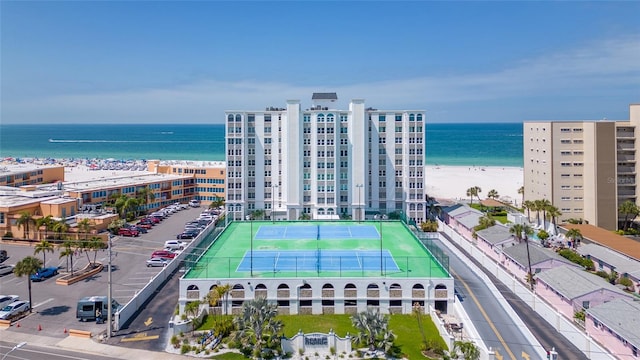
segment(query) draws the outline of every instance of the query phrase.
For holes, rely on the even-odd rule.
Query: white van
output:
[[[187,242],[176,240],[170,240],[165,242],[164,247],[165,249],[174,250],[183,250],[188,244]]]

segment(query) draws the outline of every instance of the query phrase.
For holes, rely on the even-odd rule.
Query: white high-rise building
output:
[[[408,217],[419,223],[425,220],[424,163],[425,155],[425,110],[380,110],[366,107],[364,99],[355,99],[350,102],[348,110],[335,109],[336,93],[313,93],[311,108],[303,109],[299,100],[288,100],[286,108],[268,107],[263,111],[231,110],[225,112],[226,123],[227,161],[226,203],[231,219],[242,219],[252,215],[263,215],[266,219],[283,220],[296,220],[307,217],[314,219],[327,219],[350,218],[354,220],[370,219],[385,215],[395,214]]]

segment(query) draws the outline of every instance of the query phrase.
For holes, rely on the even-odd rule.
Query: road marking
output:
[[[45,304],[54,300],[54,298],[50,298],[46,300],[33,306],[33,308],[36,308]]]
[[[459,277],[459,275],[452,270],[449,271],[457,278],[457,280],[461,282],[469,294],[474,302],[489,325],[497,337],[500,343],[503,345],[504,349],[508,354],[512,360],[517,360],[515,356],[503,338],[500,334],[495,326],[488,316],[484,309],[481,305],[477,298],[467,283]]]
[[[147,336],[146,332],[143,333],[139,333],[129,338],[124,338],[120,341],[123,342],[127,342],[138,341],[151,340],[158,339],[160,335],[155,335]]]
[[[499,350],[494,350],[495,358],[497,360],[503,360],[503,356],[497,351]]]
[[[147,326],[150,326],[153,322],[152,317],[150,317],[143,323]]]
[[[526,352],[522,351],[521,356],[526,360],[530,360],[530,357]]]

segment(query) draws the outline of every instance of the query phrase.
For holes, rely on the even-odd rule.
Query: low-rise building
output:
[[[503,266],[518,278],[525,282],[530,262],[533,275],[561,266],[579,267],[578,265],[571,262],[550,249],[544,248],[530,242],[528,252],[526,243],[520,243],[509,247],[505,247],[502,252],[500,261]]]
[[[636,359],[639,357],[640,341],[640,302],[624,298],[620,298],[599,305],[586,310],[585,319],[585,324],[586,332],[597,341],[603,345],[620,359]]]
[[[199,200],[204,204],[210,204],[216,201],[221,201],[225,199],[225,195],[226,163],[222,161],[169,161],[152,160],[147,161],[148,171],[160,174],[166,174],[186,176],[191,176],[193,181],[184,181],[184,196]]]
[[[518,242],[506,226],[500,225],[494,225],[494,226],[481,230],[477,231],[476,234],[477,245],[479,249],[495,260],[500,260],[503,250],[516,244]]]
[[[52,183],[60,181],[64,181],[64,166],[49,166],[30,164],[8,164],[0,166],[0,186],[20,187],[26,185],[35,185]]]
[[[631,296],[608,282],[602,278],[575,267],[571,266],[561,266],[539,273],[536,278],[536,293],[543,298],[562,314],[568,318],[573,319],[576,312],[594,307],[609,301],[620,298],[631,298]]]
[[[615,271],[619,277],[628,278],[632,281],[633,291],[640,294],[640,261],[636,260],[617,252],[597,244],[585,244],[577,248],[577,252],[584,257],[593,261],[594,267],[597,271],[605,271],[610,274]]]

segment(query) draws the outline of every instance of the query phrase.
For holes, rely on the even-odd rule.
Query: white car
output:
[[[7,320],[24,312],[29,310],[29,301],[24,301],[18,300],[20,301],[15,301],[7,305],[0,310],[0,319]]]
[[[170,240],[165,242],[164,247],[165,249],[174,250],[182,250],[186,247],[188,243],[186,242],[175,240]]]
[[[8,304],[19,300],[19,296],[17,295],[0,295],[0,309],[1,309]]]
[[[189,202],[189,206],[196,208],[194,207],[200,207],[200,202],[197,200],[190,200]]]
[[[6,275],[12,273],[14,269],[14,267],[13,265],[9,265],[3,264],[4,265],[0,265],[0,276],[2,275]]]
[[[146,262],[146,266],[149,267],[162,267],[167,266],[170,261],[170,259],[156,257],[154,258],[148,259]]]

